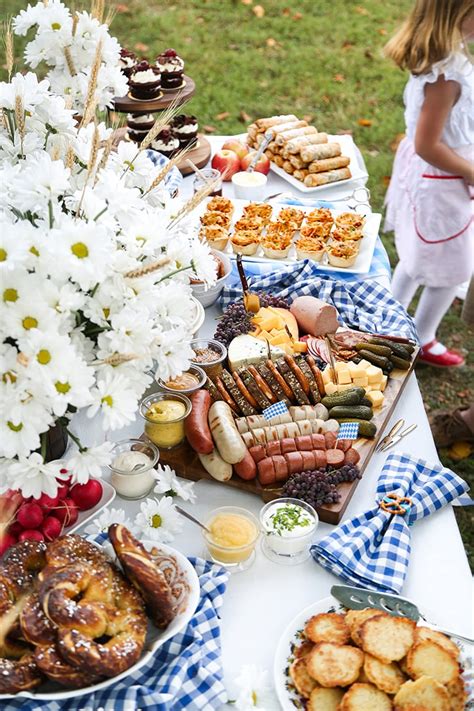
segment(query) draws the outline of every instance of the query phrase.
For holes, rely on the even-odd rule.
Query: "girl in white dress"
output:
[[[400,260],[394,272],[392,287],[394,295],[407,308],[420,284],[424,287],[415,315],[415,322],[422,347],[420,358],[423,362],[440,367],[462,366],[465,360],[457,353],[449,350],[435,339],[436,330],[454,298],[458,286],[469,279],[473,271],[474,234],[472,217],[474,173],[474,78],[472,61],[465,46],[474,36],[474,6],[472,0],[416,0],[413,10],[403,26],[387,45],[386,53],[400,68],[409,70],[411,75],[404,91],[406,134],[398,149],[386,201],[387,207],[385,230],[394,230],[396,246]]]

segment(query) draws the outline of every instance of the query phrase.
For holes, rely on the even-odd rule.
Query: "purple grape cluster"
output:
[[[214,335],[214,338],[221,342],[227,347],[234,338],[240,335],[247,334],[252,330],[251,317],[253,316],[246,311],[242,301],[238,301],[228,306],[220,320]],[[261,306],[266,307],[271,306],[275,308],[289,308],[289,302],[282,298],[262,293],[259,297]]]
[[[345,482],[351,482],[362,477],[359,468],[355,465],[347,464],[339,469],[327,471],[323,469],[302,472],[291,475],[282,488],[282,496],[286,496],[303,500],[315,508],[328,504],[338,503],[341,497],[337,489],[338,484]]]

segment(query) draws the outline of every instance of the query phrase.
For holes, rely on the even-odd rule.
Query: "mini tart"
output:
[[[243,231],[247,232],[250,231],[255,232],[259,235],[262,230],[263,226],[258,220],[251,218],[241,217],[235,224],[235,230],[239,232]]]
[[[328,245],[326,249],[328,256],[329,263],[333,266],[345,268],[352,266],[356,260],[358,255],[358,251],[351,243],[337,244]]]
[[[229,199],[221,196],[215,196],[208,202],[206,207],[208,211],[213,211],[222,212],[227,214],[232,217],[234,210],[233,202]]]
[[[305,216],[304,211],[291,207],[287,207],[281,209],[277,217],[277,221],[282,223],[289,224],[296,230],[300,228],[302,223]]]
[[[322,258],[326,249],[326,243],[321,239],[314,239],[302,237],[295,244],[296,251],[298,259],[308,259],[319,262]]]
[[[300,228],[300,233],[302,237],[310,239],[322,239],[326,241],[329,239],[331,232],[331,227],[328,223],[318,222],[312,222],[306,224]]]
[[[334,220],[336,227],[344,229],[346,228],[350,228],[362,230],[366,220],[364,216],[357,213],[351,213],[342,213],[336,216]]]
[[[224,228],[217,225],[213,225],[211,226],[203,226],[199,232],[199,239],[207,241],[211,248],[221,251],[225,249],[229,241],[229,237],[227,232]]]
[[[231,243],[234,253],[247,256],[251,256],[255,254],[260,243],[260,236],[253,231],[240,230],[234,233],[234,234],[231,238]]]
[[[243,213],[243,217],[260,222],[260,224],[266,225],[270,222],[272,214],[272,207],[267,203],[251,203],[244,207]]]
[[[207,211],[200,217],[200,221],[202,225],[207,226],[214,226],[214,225],[229,229],[230,225],[230,216],[225,213],[214,211]]]
[[[292,238],[296,230],[292,225],[288,223],[278,222],[268,224],[266,234],[268,238],[279,240],[281,239],[291,241]]]
[[[315,209],[310,212],[306,216],[307,223],[314,222],[328,223],[332,226],[334,222],[333,216],[331,212],[328,208],[318,208],[320,209]]]
[[[363,237],[362,231],[358,228],[351,229],[339,228],[335,227],[330,234],[331,239],[338,243],[349,242],[355,242],[360,241]]]
[[[266,257],[274,259],[283,259],[287,257],[291,246],[291,239],[283,237],[278,238],[274,236],[269,237],[268,234],[262,241],[261,246]]]

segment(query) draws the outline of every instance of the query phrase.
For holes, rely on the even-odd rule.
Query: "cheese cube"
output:
[[[373,408],[377,408],[382,406],[384,399],[384,398],[383,394],[379,391],[377,391],[373,390],[367,394],[367,398],[372,402]]]
[[[332,382],[328,381],[329,382],[325,382],[325,394],[328,395],[332,395],[338,392],[338,386]]]
[[[354,363],[349,361],[348,366],[350,374],[353,379],[359,376],[362,372],[360,368],[359,369],[359,364]]]
[[[353,388],[353,386],[352,382],[348,384],[339,384],[338,387],[338,392],[341,392]]]
[[[331,368],[327,367],[322,371],[322,378],[324,383],[330,383],[332,382],[330,373],[330,369]]]
[[[383,392],[385,389],[387,384],[388,376],[383,374],[382,377],[380,385],[380,390]]]
[[[339,384],[350,384],[352,383],[352,379],[348,368],[339,368],[337,372],[337,380]]]
[[[366,371],[369,383],[374,385],[381,382],[383,374],[382,370],[378,367],[372,364]]]
[[[366,373],[361,373],[363,374],[358,374],[358,376],[353,378],[353,382],[354,386],[367,387],[369,383],[369,381],[368,377]]]
[[[368,361],[364,359],[362,359],[359,363],[358,365],[361,370],[366,370],[373,365]]]

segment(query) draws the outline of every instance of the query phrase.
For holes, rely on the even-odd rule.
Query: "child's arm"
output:
[[[459,84],[454,81],[446,81],[442,75],[435,83],[425,84],[425,97],[418,121],[415,137],[415,150],[420,157],[431,165],[443,171],[456,175],[460,175],[470,184],[474,184],[474,163],[463,158],[441,141],[441,137],[444,126],[451,110],[459,97]]]

